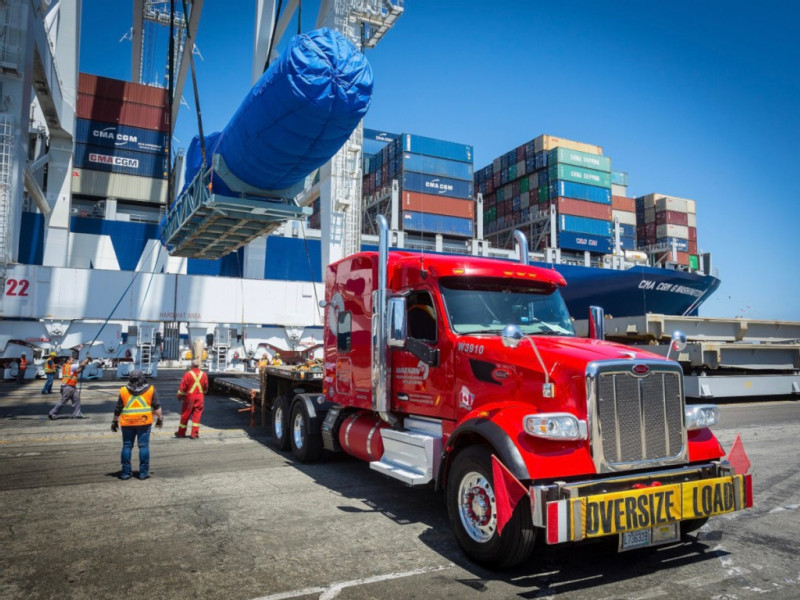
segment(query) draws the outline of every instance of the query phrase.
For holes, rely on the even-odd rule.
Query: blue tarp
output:
[[[290,187],[328,161],[342,146],[367,112],[371,99],[373,80],[371,68],[364,55],[340,33],[324,28],[294,37],[288,46],[256,83],[220,135],[218,143],[208,139],[206,146],[207,162],[211,164],[212,147],[221,155],[234,175],[250,186],[265,190],[280,190]],[[190,181],[200,165],[199,142],[196,136],[186,155],[186,182]],[[215,191],[226,193],[218,180],[213,182]]]

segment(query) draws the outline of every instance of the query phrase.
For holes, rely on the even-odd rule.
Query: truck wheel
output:
[[[305,463],[317,461],[322,456],[323,446],[321,432],[317,431],[312,431],[311,421],[309,417],[307,409],[303,401],[295,401],[291,412],[291,416],[289,424],[289,434],[291,449],[294,456],[301,462]]]
[[[273,441],[274,446],[281,451],[289,450],[288,412],[288,404],[286,398],[281,396],[275,399],[271,411],[271,425]]]
[[[468,447],[457,454],[447,477],[447,502],[449,517],[456,539],[467,556],[480,565],[494,569],[505,569],[522,563],[528,559],[533,551],[536,538],[536,532],[531,520],[531,513],[528,497],[523,497],[515,508],[513,515],[504,528],[501,536],[497,531],[497,517],[490,451],[485,447]]]

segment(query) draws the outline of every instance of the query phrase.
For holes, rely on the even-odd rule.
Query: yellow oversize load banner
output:
[[[626,491],[570,499],[571,540],[577,540],[615,534],[653,527],[682,520],[695,519],[731,512],[745,507],[745,487],[742,475],[738,475],[684,483],[648,487]]]

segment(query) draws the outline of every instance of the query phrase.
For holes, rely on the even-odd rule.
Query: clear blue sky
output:
[[[584,2],[405,0],[405,13],[376,49],[368,52],[375,79],[373,102],[365,121],[367,127],[395,132],[410,132],[474,145],[476,168],[541,133],[602,145],[614,169],[629,172],[629,196],[658,192],[697,200],[699,249],[712,252],[722,286],[701,308],[702,316],[800,320],[800,81],[800,3],[772,0],[760,1]],[[206,0],[197,39],[204,61],[197,61],[199,91],[205,132],[222,129],[250,87],[255,11],[253,0]],[[81,71],[129,79],[131,42],[119,40],[131,25],[131,8],[108,16],[108,0],[83,0]],[[184,147],[197,131],[195,111],[183,107],[174,134]],[[303,2],[303,31],[313,28],[318,2]],[[191,82],[183,94],[193,109]]]

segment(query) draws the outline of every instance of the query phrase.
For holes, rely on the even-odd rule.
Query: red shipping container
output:
[[[552,202],[557,206],[558,214],[563,214],[609,221],[612,219],[612,205],[561,197]]]
[[[698,245],[696,241],[689,241],[688,244],[688,253],[691,254],[697,255],[698,254],[697,247]]]
[[[404,191],[402,195],[402,207],[404,211],[409,211],[418,212],[472,219],[474,218],[474,201],[454,198],[443,196]]]
[[[166,109],[94,96],[79,93],[78,98],[76,114],[78,118],[88,119],[104,123],[125,125],[138,128],[168,132],[168,113]]]
[[[494,173],[492,179],[494,188],[496,189],[500,187],[502,182],[501,181],[501,176],[499,172],[495,172],[497,173]]]
[[[674,257],[672,252],[668,252],[662,253],[658,255],[658,260],[662,263],[669,262],[687,266],[689,265],[689,252],[683,252],[679,251],[674,254],[677,256],[677,259]]]
[[[621,196],[612,196],[612,209],[631,212],[635,212],[636,209],[635,204],[635,199]]]
[[[516,148],[516,162],[524,161],[525,159],[525,146],[523,145]]]
[[[512,189],[512,196],[518,196],[521,194],[520,185],[520,180],[518,179],[513,181],[511,185]]]
[[[688,225],[688,214],[680,212],[666,210],[664,211],[657,211],[655,214],[655,219],[656,225],[664,225],[668,224],[686,226]]]
[[[688,227],[688,239],[691,241],[697,241],[697,228],[695,227]]]
[[[167,106],[168,98],[168,91],[164,88],[151,86],[83,73],[79,73],[78,92],[99,97],[130,102],[163,108]]]

